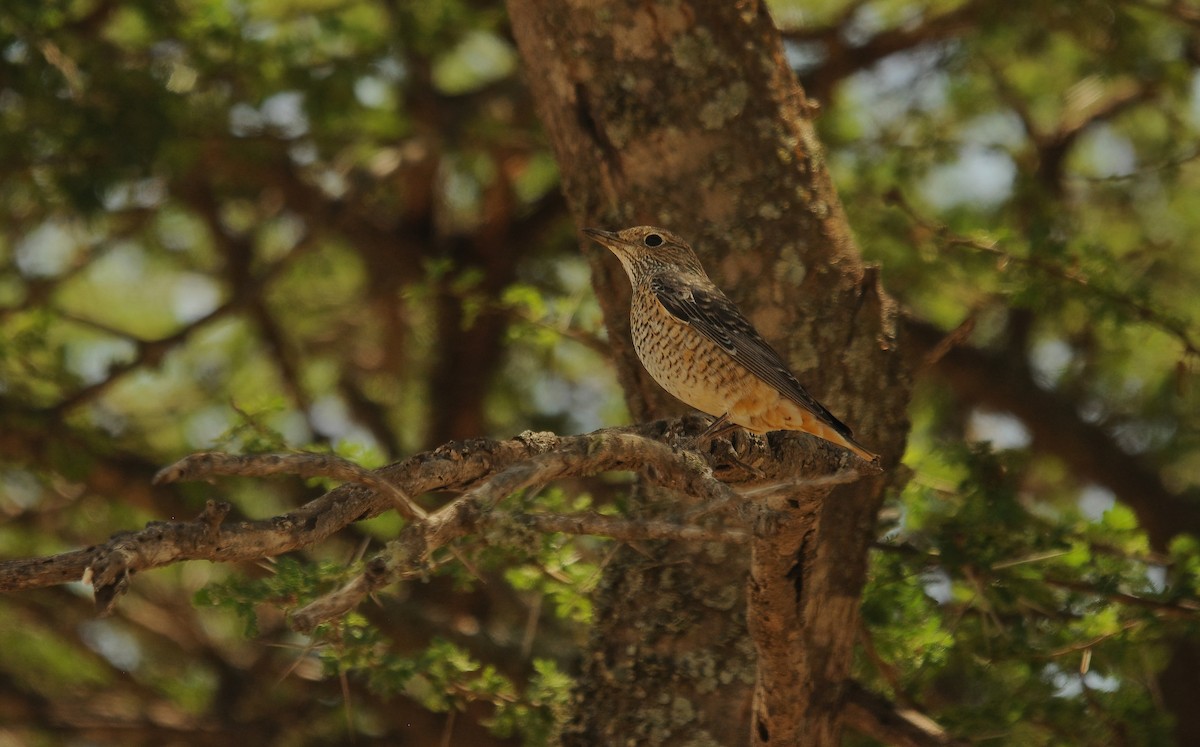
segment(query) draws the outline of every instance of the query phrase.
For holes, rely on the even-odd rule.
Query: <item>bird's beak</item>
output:
[[[616,233],[594,228],[585,228],[581,230],[596,242],[609,249],[614,251],[624,243]]]

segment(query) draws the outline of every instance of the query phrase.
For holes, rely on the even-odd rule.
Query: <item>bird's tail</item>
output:
[[[863,460],[877,467],[880,465],[880,456],[872,452],[856,441],[852,438],[846,438],[844,446]]]
[[[805,424],[809,426],[808,430],[823,439],[847,449],[865,461],[879,467],[880,457],[855,440],[849,433],[848,428],[843,432],[823,423],[816,422]]]

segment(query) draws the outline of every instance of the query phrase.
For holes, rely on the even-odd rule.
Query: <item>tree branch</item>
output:
[[[136,572],[193,559],[232,562],[277,555],[314,544],[346,526],[396,506],[411,522],[350,588],[341,591],[341,606],[416,570],[434,550],[493,521],[490,510],[512,492],[560,478],[617,470],[637,470],[656,484],[704,502],[728,505],[737,501],[734,489],[714,476],[714,469],[728,482],[750,485],[795,480],[789,469],[747,471],[743,465],[722,464],[718,449],[706,454],[691,450],[705,422],[702,418],[687,418],[562,437],[547,433],[526,432],[506,441],[476,440],[452,443],[373,472],[334,456],[314,454],[236,456],[216,453],[194,454],[164,469],[154,478],[157,484],[223,475],[264,476],[283,474],[330,477],[354,483],[339,487],[289,513],[263,520],[227,522],[229,504],[211,501],[195,521],[153,522],[141,531],[116,534],[104,544],[48,557],[0,562],[0,592],[44,587],[84,579],[94,586],[100,611],[108,612]],[[624,539],[675,538],[745,542],[745,535],[665,522],[645,523],[590,516],[559,517],[518,514],[504,520],[552,531],[590,530]],[[744,440],[738,462],[775,465],[824,464],[830,471],[842,457],[836,450],[808,437],[766,440],[752,437]],[[407,497],[435,490],[464,491],[469,492],[429,515]]]
[[[813,71],[804,76],[803,84],[807,93],[820,100],[826,100],[837,83],[855,73],[868,68],[888,56],[920,47],[956,38],[978,28],[982,16],[986,16],[995,4],[992,0],[970,0],[954,9],[928,17],[918,24],[901,26],[880,31],[861,43],[849,41],[856,35],[847,33],[863,3],[853,3],[840,15],[836,23],[829,26],[781,29],[782,36],[789,41],[821,44],[826,59]]]
[[[1165,617],[1192,619],[1200,618],[1200,600],[1186,597],[1172,599],[1143,596],[1105,588],[1086,581],[1056,577],[1052,574],[1044,574],[1041,579],[1047,586],[1099,597],[1121,605],[1143,608]],[[898,544],[887,542],[873,542],[873,549],[921,559],[931,568],[945,568],[942,559],[938,554],[925,551],[910,544]],[[1003,575],[994,572],[1001,571],[1003,567],[994,565],[987,570],[996,575],[988,575],[989,580],[1002,581]],[[977,567],[976,571],[984,570]]]
[[[846,725],[862,734],[892,747],[967,747],[969,742],[949,736],[942,727],[919,711],[898,707],[883,697],[867,690],[857,683],[849,683],[843,712]]]
[[[231,303],[225,303],[218,306],[207,314],[183,327],[171,334],[155,340],[146,340],[135,338],[130,338],[136,347],[136,355],[130,360],[113,366],[105,378],[72,392],[48,409],[53,416],[60,416],[87,402],[93,401],[123,378],[147,366],[153,367],[158,365],[169,351],[187,341],[191,336],[207,326],[223,318],[235,309]]]
[[[1094,482],[1110,490],[1135,513],[1153,548],[1163,551],[1172,538],[1181,533],[1200,534],[1200,511],[1196,510],[1198,496],[1172,492],[1154,469],[1120,448],[1114,439],[1101,427],[1083,419],[1076,404],[1038,385],[1028,367],[1017,361],[989,354],[976,348],[959,346],[951,349],[934,362],[933,372],[948,383],[962,399],[983,407],[1012,413],[1029,429],[1035,451],[1055,455],[1064,460],[1081,480]],[[915,355],[921,355],[936,348],[944,334],[933,325],[909,317],[903,324]]]
[[[929,235],[936,237],[936,248],[950,248],[994,256],[1005,265],[1011,263],[1026,267],[1044,276],[1078,288],[1081,292],[1117,305],[1127,310],[1134,319],[1152,325],[1176,339],[1188,356],[1200,356],[1200,342],[1195,341],[1187,324],[1178,318],[1153,308],[1133,295],[1098,281],[1080,270],[1036,255],[1022,256],[1006,251],[998,242],[955,234],[948,226],[921,215],[909,202],[902,192],[895,189],[886,194],[885,203],[896,207]],[[943,337],[943,343],[954,342],[951,338]],[[968,327],[963,330],[964,336],[972,330]]]
[[[369,594],[395,581],[420,575],[432,553],[453,540],[479,531],[488,523],[492,511],[501,500],[522,489],[542,485],[561,477],[587,475],[609,470],[635,467],[657,484],[709,502],[727,498],[732,489],[713,478],[711,470],[695,452],[678,451],[660,442],[635,434],[600,431],[586,436],[561,438],[558,448],[517,463],[487,478],[460,497],[420,521],[409,524],[387,548],[369,562],[363,574],[332,594],[318,599],[292,615],[292,626],[303,632],[352,609]]]

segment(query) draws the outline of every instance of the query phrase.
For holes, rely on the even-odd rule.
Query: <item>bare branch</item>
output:
[[[117,534],[105,544],[44,558],[0,562],[0,592],[43,587],[79,580],[90,567],[95,581],[185,560],[204,559],[231,562],[273,556],[315,544],[353,522],[378,515],[392,506],[389,499],[359,485],[343,485],[291,512],[265,520],[226,523],[221,529],[219,542],[213,542],[200,522],[154,522],[140,532]],[[458,490],[499,469],[553,447],[550,434],[525,434],[503,442],[479,440],[450,444],[379,470],[379,475],[412,495],[437,489]],[[208,454],[176,465],[178,474],[166,473],[160,480],[204,474],[200,466],[207,462],[212,474],[244,474],[232,470],[248,468],[249,462]],[[260,457],[252,462],[267,475],[286,470],[271,471],[270,460]],[[96,572],[112,566],[114,558],[119,560],[111,574]],[[302,459],[293,464],[301,469],[314,462]]]
[[[1158,599],[1117,591],[1104,590],[1086,582],[1047,576],[1043,579],[1048,585],[1072,591],[1099,596],[1119,604],[1138,607],[1151,610],[1161,615],[1195,619],[1200,618],[1200,600],[1185,598],[1173,600]]]
[[[861,43],[850,42],[854,35],[847,33],[861,7],[867,3],[855,2],[848,5],[833,24],[820,27],[781,29],[782,36],[790,41],[822,44],[825,60],[819,67],[805,77],[804,84],[807,93],[819,99],[827,99],[837,82],[869,67],[891,55],[951,40],[967,35],[975,29],[995,4],[994,0],[969,0],[961,5],[943,13],[929,15],[916,24],[882,30]]]
[[[739,488],[726,498],[701,505],[689,511],[685,518],[691,522],[711,514],[745,505],[750,502],[770,508],[785,509],[787,505],[794,502],[797,494],[811,494],[814,490],[823,493],[836,486],[852,483],[880,472],[880,467],[859,460],[853,467],[831,474],[802,479],[798,478]]]
[[[374,472],[335,455],[310,453],[233,455],[219,452],[203,452],[188,456],[161,470],[154,476],[154,484],[158,485],[181,481],[197,480],[219,475],[228,476],[262,477],[283,474],[310,478],[323,477],[365,486],[391,499],[395,507],[408,519],[423,518],[428,514],[421,507],[415,504],[403,489]]]
[[[84,387],[70,394],[50,408],[57,414],[65,413],[80,405],[93,400],[102,394],[124,377],[139,370],[144,366],[156,366],[171,349],[183,343],[191,336],[205,327],[221,319],[235,309],[232,304],[224,303],[202,317],[171,334],[156,340],[134,339],[136,354],[131,360],[114,366],[105,378]]]
[[[640,464],[647,479],[706,502],[727,501],[734,496],[732,490],[712,476],[711,469],[696,452],[681,451],[639,434],[601,431],[585,436],[560,438],[559,448],[512,465],[484,480],[463,495],[422,520],[406,526],[384,551],[370,561],[364,574],[333,594],[319,599],[293,614],[292,623],[297,630],[307,631],[316,625],[353,608],[367,595],[395,581],[419,574],[432,552],[463,536],[479,531],[489,520],[492,510],[501,500],[522,489],[545,484],[555,479],[607,471],[618,465]]]
[[[644,519],[634,520],[592,513],[576,514],[518,513],[495,514],[492,519],[493,523],[500,524],[506,523],[545,533],[559,532],[564,534],[602,536],[623,541],[652,540],[706,541],[744,544],[750,541],[751,533],[738,529],[714,528],[676,522]]]
[[[804,435],[768,441],[755,437],[745,438],[737,465],[722,463],[719,457],[690,450],[705,420],[688,418],[562,437],[549,433],[526,432],[502,442],[483,439],[451,443],[373,472],[331,455],[299,454],[239,456],[214,453],[195,454],[159,471],[156,484],[224,475],[259,476],[282,474],[333,478],[350,482],[286,514],[257,521],[225,521],[229,505],[213,501],[194,521],[153,522],[141,531],[120,533],[102,544],[49,557],[0,562],[0,591],[20,591],[87,579],[94,587],[101,611],[109,611],[134,573],[191,559],[233,562],[273,556],[316,544],[346,526],[396,507],[412,521],[384,554],[369,563],[364,578],[342,592],[346,599],[356,598],[419,569],[431,551],[482,526],[497,503],[515,491],[564,477],[587,475],[613,470],[638,470],[656,484],[701,501],[728,504],[738,499],[732,487],[714,477],[714,468],[724,481],[748,483],[743,465],[755,466],[755,478],[774,484],[790,478],[798,467],[833,469],[844,456],[835,449]],[[625,539],[674,536],[687,539],[745,541],[740,536],[667,523],[642,525],[641,530],[608,517],[523,517],[509,518],[559,532],[575,528]],[[435,490],[469,492],[428,516],[408,497]]]

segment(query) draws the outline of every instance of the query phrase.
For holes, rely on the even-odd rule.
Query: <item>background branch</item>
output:
[[[1200,496],[1178,493],[1169,489],[1155,470],[1122,449],[1102,426],[1083,420],[1078,404],[1039,386],[1028,367],[1021,361],[994,355],[973,347],[959,346],[947,350],[933,365],[933,373],[946,382],[960,398],[977,406],[1013,414],[1029,429],[1034,449],[1060,457],[1080,479],[1104,486],[1134,511],[1153,548],[1161,551],[1180,533],[1200,533],[1200,512],[1195,509]],[[904,325],[915,354],[922,355],[937,348],[944,333],[931,324],[907,318]]]
[[[881,696],[867,690],[857,683],[851,683],[848,687],[845,704],[845,722],[851,729],[891,747],[967,747],[971,742],[953,737],[929,717],[914,709],[899,707]]]

